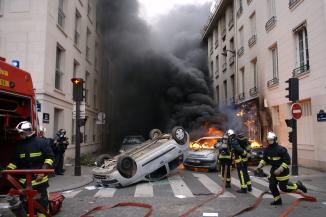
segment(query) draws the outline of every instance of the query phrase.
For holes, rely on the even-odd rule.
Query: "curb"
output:
[[[82,176],[83,180],[82,180],[77,183],[70,185],[62,187],[51,189],[51,181],[49,182],[50,184],[50,186],[48,190],[50,192],[61,192],[75,189],[80,188],[84,186],[89,184],[89,183],[93,182],[93,178],[89,176]],[[68,176],[67,178],[69,178]]]

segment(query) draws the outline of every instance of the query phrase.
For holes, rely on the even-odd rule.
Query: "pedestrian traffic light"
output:
[[[286,98],[289,98],[289,101],[295,102],[299,100],[299,79],[297,78],[290,78],[289,80],[285,81],[285,82],[289,84],[288,88],[285,89],[288,91],[288,95],[286,95]]]
[[[295,122],[296,120],[292,118],[293,119],[285,119],[285,120],[287,127],[292,128],[292,131],[295,126]],[[293,141],[293,132],[291,131],[289,132],[288,133],[288,140],[291,144]]]
[[[288,140],[291,144],[293,142],[293,138],[292,140],[293,136],[293,132],[291,131],[289,132],[288,133]]]
[[[73,84],[73,100],[76,101],[83,101],[84,97],[84,91],[83,84],[84,82],[82,78],[72,78],[71,81]]]

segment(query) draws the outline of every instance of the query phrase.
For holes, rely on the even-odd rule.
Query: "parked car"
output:
[[[145,141],[144,137],[141,135],[131,135],[133,136],[128,136],[124,137],[124,138],[121,145],[121,149],[119,150],[124,151],[130,150],[130,149],[135,147],[140,144],[144,143]]]
[[[185,154],[183,163],[186,168],[206,168],[212,171],[219,171],[220,167],[218,160],[218,150],[216,149],[216,145],[221,138],[221,136],[210,136],[206,137],[203,137],[189,144],[189,149]]]
[[[169,172],[175,169],[182,163],[184,150],[189,143],[189,134],[181,127],[174,127],[171,134],[162,134],[160,130],[154,128],[150,133],[150,139],[139,145],[110,159],[105,160],[103,164],[93,169],[93,176],[97,183],[103,186],[112,187],[123,187],[142,181],[154,181],[162,179],[168,176]]]

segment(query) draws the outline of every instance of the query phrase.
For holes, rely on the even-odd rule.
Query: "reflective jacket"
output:
[[[238,137],[237,139],[239,144],[243,150],[244,149],[247,153],[250,153],[251,149],[251,146],[247,138],[245,137]],[[248,159],[246,156],[242,156],[242,160],[245,162],[249,160]]]
[[[273,144],[268,146],[264,151],[263,160],[262,158],[261,163],[265,164],[269,164],[272,166],[271,171],[271,173],[275,170],[281,166],[285,169],[288,169],[288,165],[289,165],[291,160],[286,148],[276,143]]]
[[[219,159],[231,159],[231,153],[230,146],[228,144],[224,143],[222,143],[219,147]]]
[[[248,153],[245,151],[246,150],[242,148],[237,139],[234,139],[230,141],[230,146],[235,157],[235,163],[240,163],[246,155]]]
[[[50,145],[49,140],[35,136],[22,141],[17,144],[15,154],[12,162],[8,164],[7,169],[39,169],[46,168],[52,166],[54,158],[53,157],[53,153]],[[46,175],[41,182],[35,182],[36,175],[33,176],[32,186],[40,184],[45,183],[47,184],[48,178]],[[25,177],[18,180],[23,184],[26,182]]]

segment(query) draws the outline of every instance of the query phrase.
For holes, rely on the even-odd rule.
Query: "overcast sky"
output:
[[[177,5],[198,4],[203,4],[207,2],[212,2],[216,0],[138,0],[140,3],[140,16],[144,19],[149,23],[155,23],[155,22],[160,15],[163,15],[167,13]]]

